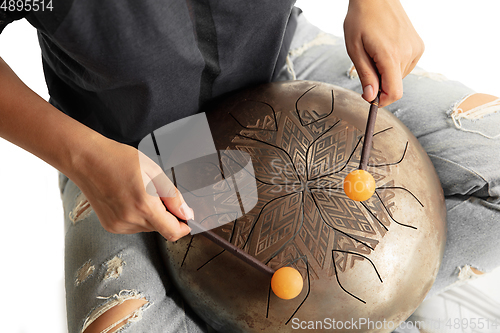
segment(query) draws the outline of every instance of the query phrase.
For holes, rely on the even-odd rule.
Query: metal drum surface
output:
[[[358,168],[369,105],[356,93],[324,83],[305,81],[293,81],[267,84],[241,91],[226,97],[205,111],[216,148],[219,152],[218,171],[238,167],[243,171],[245,162],[239,161],[241,151],[251,157],[254,205],[234,220],[224,214],[214,215],[220,226],[213,231],[274,269],[289,265],[300,271],[304,281],[303,293],[291,300],[278,299],[270,290],[270,278],[215,245],[200,235],[188,236],[176,242],[162,241],[162,251],[170,274],[183,295],[195,311],[216,329],[223,332],[293,332],[300,328],[312,328],[316,331],[390,332],[413,312],[428,292],[438,272],[445,245],[446,225],[444,200],[439,180],[428,157],[416,139],[398,119],[384,109],[379,109],[368,170],[375,177],[377,189],[375,195],[363,202],[352,201],[343,193],[342,184],[345,175]],[[211,202],[240,205],[238,191],[245,191],[242,187],[226,195],[223,191],[212,195]],[[187,162],[178,172],[203,172],[201,164]]]

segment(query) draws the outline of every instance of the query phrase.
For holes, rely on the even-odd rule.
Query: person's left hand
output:
[[[349,7],[344,23],[344,29],[347,51],[358,73],[363,89],[363,98],[370,102],[375,98],[379,89],[379,76],[380,80],[381,97],[379,105],[383,107],[388,105],[402,97],[403,93],[402,79],[413,70],[424,51],[424,44],[412,25],[399,0],[350,0]]]

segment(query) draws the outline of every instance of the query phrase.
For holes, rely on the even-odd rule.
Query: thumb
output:
[[[169,212],[170,212],[179,218],[185,220],[189,220],[194,219],[194,213],[192,209],[188,206],[183,197],[181,193],[174,185],[165,173],[161,173],[153,178],[147,186],[147,192],[152,193],[156,192],[156,193],[161,199]]]
[[[144,183],[148,194],[160,198],[167,210],[179,218],[185,220],[195,219],[193,211],[186,203],[180,192],[160,167],[147,156],[139,151],[139,160]]]

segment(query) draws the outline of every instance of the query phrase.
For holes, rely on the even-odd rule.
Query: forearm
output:
[[[0,57],[0,136],[37,156],[71,178],[77,171],[76,165],[80,164],[105,138],[101,135],[61,112],[31,90],[23,83],[4,61]]]

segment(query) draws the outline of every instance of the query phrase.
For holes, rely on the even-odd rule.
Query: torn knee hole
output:
[[[356,69],[354,65],[352,65],[347,71],[346,73],[349,78],[352,79],[358,78],[359,76]]]
[[[69,219],[74,223],[75,223],[84,219],[89,216],[92,211],[92,208],[90,204],[83,193],[82,193],[77,197],[76,202],[78,203],[75,207],[69,214]]]
[[[497,97],[492,95],[479,93],[475,93],[467,96],[457,103],[453,109],[452,113],[463,114],[472,114],[480,109],[486,108],[489,106],[500,106],[500,99]],[[482,115],[476,115],[480,117]]]
[[[475,121],[493,113],[500,111],[500,98],[492,95],[479,93],[474,93],[467,96],[455,104],[452,109],[450,115],[456,128],[468,132],[476,133],[488,138],[497,138],[500,134],[493,136],[486,134],[476,130],[467,129],[462,126],[462,121],[463,119]]]
[[[112,300],[104,304],[93,311],[87,319],[82,330],[82,333],[115,333],[126,325],[130,323],[139,321],[142,317],[142,312],[149,303],[145,298],[134,293],[128,296],[117,296]]]
[[[461,281],[471,280],[476,278],[484,274],[485,273],[476,268],[472,266],[468,265],[465,265],[461,267],[458,267],[458,280]]]
[[[123,269],[123,267],[126,263],[123,259],[117,256],[106,262],[107,269],[104,278],[104,280],[112,279],[116,279],[119,278],[122,273]]]
[[[85,281],[91,276],[92,276],[95,270],[95,266],[93,264],[91,259],[90,259],[81,266],[76,273],[75,286],[78,286]]]

